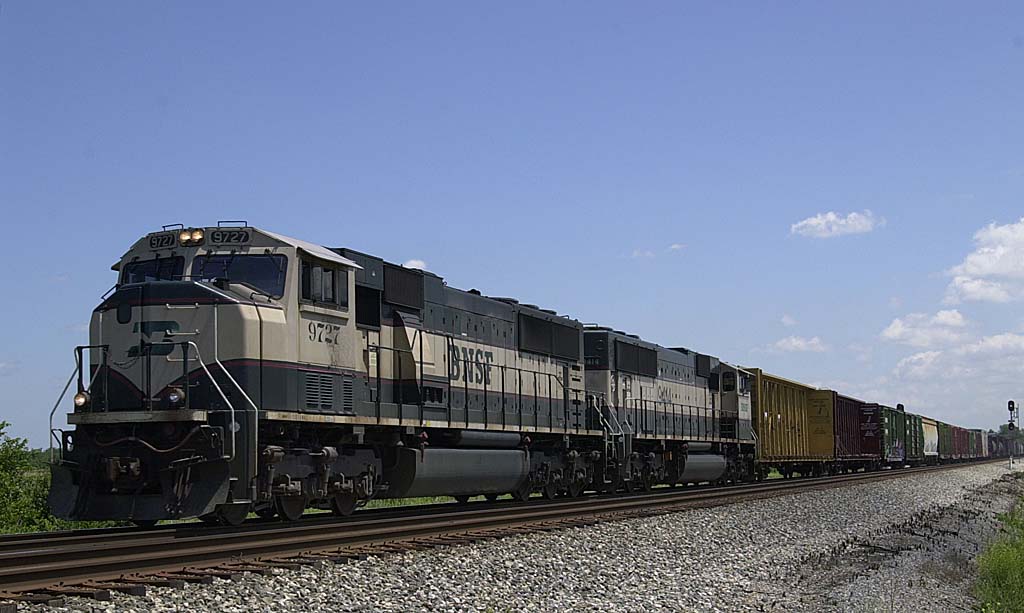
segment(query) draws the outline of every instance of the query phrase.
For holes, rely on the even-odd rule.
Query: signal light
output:
[[[90,398],[89,394],[84,391],[76,393],[73,399],[74,406],[77,408],[84,408],[89,404]]]

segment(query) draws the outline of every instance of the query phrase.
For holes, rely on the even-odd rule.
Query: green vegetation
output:
[[[25,439],[10,437],[6,432],[8,422],[0,422],[0,533],[18,533],[108,526],[116,524],[99,522],[69,522],[56,518],[50,513],[47,503],[50,480],[47,464],[49,456],[47,451],[29,449]]]
[[[983,613],[999,613],[1024,612],[1024,505],[1018,503],[1017,507],[1010,513],[1001,517],[1004,524],[1005,533],[986,550],[978,559],[979,580],[976,586],[976,595],[981,602]]]

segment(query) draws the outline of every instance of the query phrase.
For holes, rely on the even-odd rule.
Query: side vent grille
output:
[[[341,392],[342,398],[342,411],[348,413],[354,413],[354,403],[353,380],[352,376],[343,376],[342,381],[342,388]]]
[[[330,374],[311,372],[304,372],[305,402],[306,410],[330,410],[334,408],[334,376]]]

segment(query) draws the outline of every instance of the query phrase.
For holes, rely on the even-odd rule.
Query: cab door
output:
[[[352,290],[353,276],[347,268],[338,264],[304,256],[300,263],[300,287],[298,306],[298,353],[300,365],[298,372],[299,410],[321,413],[351,412],[352,408],[352,375],[355,369],[354,357],[359,349],[349,300]]]

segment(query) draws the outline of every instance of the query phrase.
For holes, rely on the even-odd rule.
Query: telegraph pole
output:
[[[1007,405],[1009,413],[1008,427],[1007,425],[1008,432],[1012,434],[1019,427],[1019,407],[1015,404],[1014,400],[1009,400]],[[1009,452],[1009,467],[1011,471],[1013,468],[1013,460],[1014,440],[1008,440]]]

